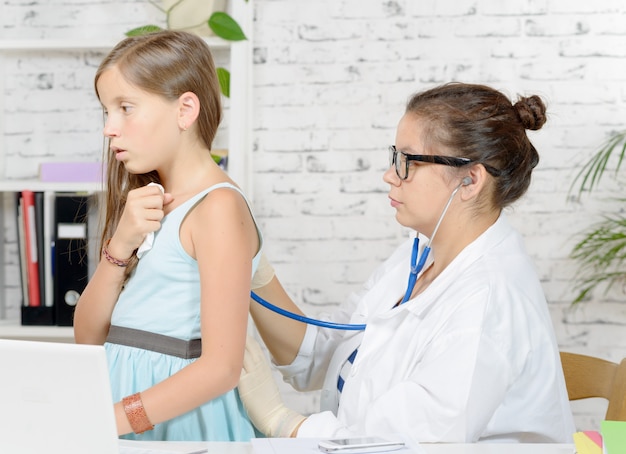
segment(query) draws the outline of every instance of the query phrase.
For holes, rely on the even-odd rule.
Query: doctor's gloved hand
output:
[[[251,285],[251,289],[254,290],[263,287],[269,283],[275,275],[275,272],[264,253],[261,254],[258,266],[252,278]]]
[[[286,407],[283,403],[277,386],[273,377],[269,362],[257,341],[249,335],[246,344],[246,349],[243,362],[243,367],[238,388],[239,395],[251,421],[257,429],[268,437],[290,437],[295,436],[297,430],[306,417]]]

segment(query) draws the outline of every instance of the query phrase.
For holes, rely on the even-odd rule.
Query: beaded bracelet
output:
[[[127,267],[130,262],[130,259],[125,260],[121,260],[114,257],[109,253],[107,247],[112,239],[108,239],[102,249],[102,254],[106,259],[106,260],[115,265],[121,267]]]
[[[145,411],[141,398],[140,393],[135,393],[135,394],[125,397],[122,400],[125,412],[131,427],[134,433],[139,434],[154,429],[154,425],[150,421]]]

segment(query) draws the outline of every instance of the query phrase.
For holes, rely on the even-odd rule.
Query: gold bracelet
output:
[[[127,267],[130,262],[130,259],[125,260],[121,260],[114,257],[109,253],[107,248],[111,240],[112,239],[108,239],[102,249],[102,254],[106,259],[106,260],[115,265],[121,267]]]
[[[141,398],[140,393],[136,393],[130,396],[124,397],[122,401],[127,418],[134,433],[139,434],[154,429],[153,425],[150,421],[145,411]]]

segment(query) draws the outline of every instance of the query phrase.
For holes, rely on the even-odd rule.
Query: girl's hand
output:
[[[129,258],[149,233],[157,231],[165,214],[163,207],[172,202],[173,198],[171,194],[162,192],[162,188],[157,185],[150,185],[132,190],[128,194],[126,204],[118,225],[108,247],[109,254],[121,260]]]

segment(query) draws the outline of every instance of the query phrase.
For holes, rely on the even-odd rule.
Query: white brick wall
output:
[[[626,308],[622,292],[604,298],[600,295],[576,309],[570,309],[572,276],[575,266],[567,256],[578,230],[596,220],[601,209],[618,210],[617,204],[600,202],[590,196],[577,203],[567,200],[567,191],[579,165],[593,152],[611,130],[626,129],[626,5],[621,1],[526,1],[512,2],[463,0],[458,2],[357,0],[315,2],[292,0],[256,0],[254,103],[254,195],[256,211],[265,233],[267,252],[283,282],[310,315],[344,299],[397,244],[402,234],[387,203],[386,186],[381,179],[386,163],[386,146],[394,141],[394,128],[401,115],[407,98],[412,92],[452,80],[490,84],[512,96],[539,93],[549,104],[549,120],[543,130],[530,134],[542,157],[529,193],[509,214],[524,235],[543,281],[561,348],[618,360],[626,355]],[[596,427],[606,408],[602,402],[575,403],[574,407],[579,428]],[[314,409],[315,402],[304,401],[304,409]],[[607,196],[608,189],[597,192]]]
[[[394,141],[395,127],[410,93],[452,80],[487,83],[511,95],[541,94],[548,103],[550,119],[543,130],[530,134],[541,156],[530,192],[509,214],[524,235],[543,281],[561,348],[618,360],[626,355],[626,307],[623,293],[616,291],[605,297],[601,295],[575,309],[570,308],[573,264],[567,256],[578,231],[598,218],[600,210],[619,210],[621,205],[586,196],[581,202],[568,201],[567,192],[578,165],[591,154],[611,131],[626,128],[626,4],[621,0],[531,0],[512,2],[493,0],[426,1],[408,0],[254,0],[253,147],[252,151],[254,209],[265,235],[267,252],[285,285],[309,315],[331,308],[361,284],[373,268],[390,253],[406,233],[395,222],[381,177],[387,161],[386,146]],[[39,160],[83,154],[97,158],[101,150],[99,110],[90,86],[98,56],[86,52],[75,55],[26,53],[1,60],[0,74],[9,81],[4,90],[5,144],[11,145],[4,171],[13,178],[34,176]],[[109,38],[137,25],[159,21],[159,13],[146,1],[34,1],[0,1],[0,37],[5,38],[76,37]],[[604,411],[602,402],[575,404],[577,424],[584,429],[597,427]],[[288,402],[305,413],[317,409],[317,393],[299,395],[283,387]],[[623,194],[623,185],[608,185],[596,195]],[[17,81],[9,76],[23,74]]]

